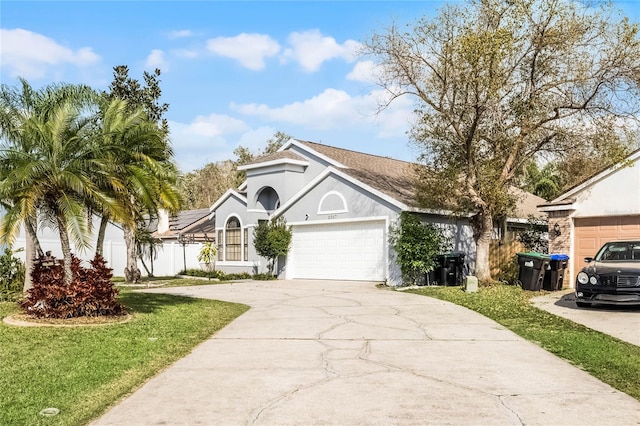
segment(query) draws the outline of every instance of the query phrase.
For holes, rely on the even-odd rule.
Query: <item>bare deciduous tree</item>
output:
[[[373,58],[378,64],[379,85],[390,95],[381,109],[398,97],[409,95],[417,99],[416,121],[410,133],[411,141],[422,149],[418,196],[425,205],[437,205],[471,213],[477,250],[476,274],[481,280],[490,278],[488,253],[495,218],[512,212],[517,201],[509,189],[529,161],[541,152],[570,153],[573,148],[589,143],[589,134],[600,128],[615,128],[639,111],[640,42],[637,24],[632,24],[608,4],[594,9],[569,0],[475,0],[471,2],[445,5],[434,19],[421,19],[405,30],[395,25],[375,34],[365,43],[364,54]]]

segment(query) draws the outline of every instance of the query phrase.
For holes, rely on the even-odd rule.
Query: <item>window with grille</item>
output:
[[[230,217],[227,222],[225,229],[226,230],[225,237],[225,254],[226,252],[225,260],[230,261],[241,261],[241,231],[239,219],[235,217]]]
[[[248,236],[249,236],[248,232],[248,228],[245,228],[244,231],[244,259],[245,261],[248,260],[249,256],[248,255],[248,243],[249,239]]]
[[[218,261],[223,261],[223,232],[222,230],[218,230],[217,237]]]

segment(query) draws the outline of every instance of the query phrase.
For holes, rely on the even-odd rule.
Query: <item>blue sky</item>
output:
[[[5,1],[0,2],[0,83],[16,86],[18,76],[25,77],[35,88],[54,82],[83,83],[104,91],[112,79],[112,67],[123,64],[129,66],[131,76],[142,80],[143,70],[162,69],[162,101],[171,104],[166,116],[170,123],[172,141],[179,166],[186,172],[203,166],[209,162],[233,158],[233,151],[239,144],[258,150],[278,130],[300,139],[411,161],[418,155],[408,143],[406,132],[410,126],[412,99],[401,99],[381,115],[374,115],[378,90],[369,80],[366,62],[354,54],[360,42],[392,22],[409,23],[422,16],[434,16],[442,1],[154,1]],[[640,0],[615,1],[633,21],[640,21]]]

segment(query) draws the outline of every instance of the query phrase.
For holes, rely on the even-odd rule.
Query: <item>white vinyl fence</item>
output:
[[[144,259],[146,265],[151,271],[151,260],[153,264],[153,275],[158,276],[174,276],[184,269],[185,261],[187,269],[199,268],[197,257],[201,247],[200,243],[183,246],[176,241],[166,241],[157,249],[157,259]],[[123,277],[126,264],[126,246],[124,242],[122,229],[110,224],[106,234],[103,250],[103,255],[109,267],[113,269],[113,275],[117,277]],[[62,253],[58,235],[56,231],[45,228],[37,233],[43,251],[51,251],[51,254],[57,258],[62,258]],[[91,248],[84,251],[79,250],[72,246],[72,250],[75,255],[84,261],[84,266],[89,266],[89,261],[95,256],[95,240],[91,243]],[[24,249],[26,242],[24,232],[21,232],[11,248],[15,250],[20,248]],[[142,262],[138,259],[138,266],[143,277],[148,275],[144,268]],[[22,251],[15,255],[24,261],[26,252]]]

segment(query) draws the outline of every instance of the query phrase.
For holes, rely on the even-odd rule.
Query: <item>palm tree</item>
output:
[[[102,108],[100,125],[101,131],[100,136],[101,144],[108,148],[109,172],[106,176],[110,193],[124,208],[120,216],[107,209],[102,210],[102,222],[112,219],[123,224],[125,240],[127,247],[127,265],[125,271],[126,281],[136,281],[140,274],[137,264],[136,242],[137,224],[144,224],[149,218],[157,215],[158,207],[174,211],[180,208],[181,199],[177,183],[178,175],[177,167],[171,161],[173,153],[166,139],[165,132],[155,123],[149,120],[147,115],[141,107],[132,110],[130,105],[122,99],[115,98],[106,101]],[[97,250],[100,250],[104,226],[100,227]]]
[[[139,228],[136,233],[135,237],[137,254],[142,263],[147,273],[148,277],[154,277],[154,260],[157,260],[158,254],[158,250],[162,248],[163,240],[154,237],[149,229],[141,229]],[[145,258],[149,258],[150,262],[150,270],[144,260]]]
[[[71,241],[79,248],[88,247],[89,227],[87,204],[94,205],[121,214],[122,208],[120,202],[104,190],[100,183],[109,175],[108,148],[95,142],[93,137],[96,128],[95,111],[90,108],[97,98],[96,92],[85,86],[52,85],[35,92],[25,80],[21,80],[22,91],[2,86],[0,98],[0,126],[4,140],[0,156],[0,199],[7,208],[6,214],[0,222],[0,238],[5,241],[12,242],[21,224],[25,225],[27,232],[37,241],[34,228],[39,221],[43,221],[58,230],[64,259],[64,282],[69,285],[73,279],[71,267]]]

